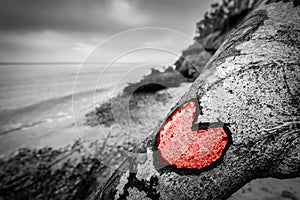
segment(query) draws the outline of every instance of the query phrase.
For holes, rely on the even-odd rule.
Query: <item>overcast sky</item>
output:
[[[208,0],[2,0],[0,8],[0,62],[63,62],[67,61],[76,62],[80,62],[86,58],[89,53],[98,44],[112,35],[129,29],[148,26],[160,27],[173,29],[182,32],[192,38],[195,36],[195,24],[209,8],[212,1]],[[166,42],[169,38],[155,36],[155,43],[161,43]],[[112,46],[108,51],[117,51],[118,45]],[[133,37],[128,37],[127,43],[133,42]]]

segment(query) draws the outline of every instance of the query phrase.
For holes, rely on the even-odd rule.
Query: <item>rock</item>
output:
[[[176,67],[175,69],[180,72],[183,76],[187,78],[187,80],[191,82],[195,80],[199,75],[202,71],[205,65],[210,58],[211,56],[207,51],[203,49],[203,48],[199,43],[195,41],[192,45],[182,52],[182,55],[178,61],[174,64]]]
[[[141,113],[146,112],[141,110],[141,107],[144,107],[151,102],[155,103],[155,101],[165,103],[169,95],[166,91],[161,91],[164,93],[158,93],[162,90],[168,88],[177,87],[186,82],[186,79],[179,73],[171,67],[167,67],[163,72],[155,69],[151,69],[151,73],[143,77],[140,81],[133,83],[128,84],[124,89],[122,93],[116,96],[101,104],[94,111],[90,112],[85,115],[86,119],[85,124],[91,126],[103,125],[107,127],[110,127],[115,124],[127,124],[128,117],[134,118],[133,123],[140,121],[143,117]],[[134,113],[139,113],[129,116],[128,116],[128,111]],[[127,103],[129,105],[126,107]],[[147,99],[147,102],[144,100]]]
[[[159,72],[161,71],[155,69],[151,69],[151,73],[143,77],[139,82],[133,83],[129,83],[123,90],[123,94],[128,95],[144,93],[154,93],[160,90],[173,87],[177,87],[182,83],[186,82],[186,80],[175,70],[171,67],[169,67],[162,72]]]
[[[106,167],[96,159],[91,157],[91,155],[80,155],[78,160],[70,160],[66,158],[76,153],[65,149],[54,150],[46,147],[42,149],[29,149],[27,148],[21,149],[11,156],[0,159],[0,176],[1,180],[0,185],[0,199],[83,199],[87,199],[100,181],[96,181],[100,173],[101,175]],[[84,148],[77,143],[74,143],[79,148]]]

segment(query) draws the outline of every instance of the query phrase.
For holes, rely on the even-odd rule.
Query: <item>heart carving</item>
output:
[[[197,119],[194,118],[200,114],[200,108],[196,99],[192,99],[175,110],[169,117],[162,126],[157,136],[157,150],[158,150],[160,166],[171,166],[180,169],[186,168],[187,169],[201,169],[207,167],[219,159],[222,155],[229,141],[229,137],[225,131],[223,126],[224,124],[220,122],[212,123],[204,123],[196,124]]]

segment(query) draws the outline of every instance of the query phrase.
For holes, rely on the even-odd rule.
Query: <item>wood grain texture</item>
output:
[[[203,115],[199,118],[199,122],[213,122],[219,120],[229,124],[229,128],[232,134],[232,143],[219,165],[204,172],[198,173],[160,169],[156,169],[153,157],[156,153],[155,139],[160,127],[157,127],[147,139],[137,147],[134,155],[123,163],[104,187],[100,188],[91,199],[226,199],[247,183],[254,179],[266,177],[285,178],[300,177],[300,118],[299,114],[300,78],[300,12],[299,1],[264,1],[232,32],[207,64],[203,72],[170,112],[170,114],[179,106],[190,99],[195,98],[201,103]]]

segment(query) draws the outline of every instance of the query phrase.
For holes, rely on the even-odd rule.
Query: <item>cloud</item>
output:
[[[195,24],[209,7],[211,0],[139,0],[25,0],[2,0],[0,8],[0,61],[45,60],[49,61],[64,60],[73,60],[80,61],[85,57],[91,46],[95,46],[99,43],[112,35],[122,31],[137,27],[150,26],[164,27],[174,29],[182,32],[188,35],[192,38],[195,31]],[[170,47],[175,45],[173,41],[166,41],[164,37],[154,39],[156,44],[168,43]],[[124,44],[130,47],[130,43],[134,42],[136,38],[129,38]],[[149,40],[148,42],[149,46],[154,41]],[[116,49],[121,44],[115,44]]]
[[[124,0],[87,0],[83,1],[79,0],[25,0],[4,0],[0,8],[0,30],[28,31],[33,30],[42,30],[49,29],[59,31],[68,31],[93,32],[97,31],[106,32],[112,32],[125,29],[129,26],[137,26],[146,25],[146,23],[150,21],[150,17],[135,8],[135,4]]]
[[[82,1],[80,0],[26,0],[4,0],[0,8],[0,30],[28,31],[37,30],[44,30],[48,29],[58,31],[76,31],[85,32],[98,31],[107,32],[114,31],[123,25],[108,23],[112,20],[108,16],[105,1],[89,0]]]
[[[108,4],[109,11],[108,13],[111,18],[116,21],[128,26],[147,26],[151,20],[149,16],[144,13],[140,12],[137,8],[136,10],[135,3],[134,5],[131,1],[131,5],[128,1],[122,0],[110,0]]]
[[[87,54],[91,52],[95,47],[95,45],[88,44],[79,42],[77,42],[76,44],[75,42],[75,47],[73,49],[77,51],[83,52]]]
[[[159,26],[172,28],[176,28],[182,31],[191,33],[194,28],[194,24],[203,14],[212,1],[190,0],[185,1],[179,0],[84,0],[18,0],[2,0],[0,10],[0,30],[26,31],[39,30],[71,31],[113,33],[133,27],[142,26]]]
[[[96,44],[99,42],[93,42],[97,39],[101,39],[100,37],[98,38],[89,37],[89,34],[85,35],[79,35],[46,30],[47,31],[29,32],[24,32],[20,33],[16,32],[10,32],[0,33],[0,61],[3,62],[9,61],[14,62],[53,62],[58,61],[65,62],[72,61],[79,61],[84,60],[88,53],[87,51],[95,47],[94,43]],[[104,36],[102,39],[106,38]]]

